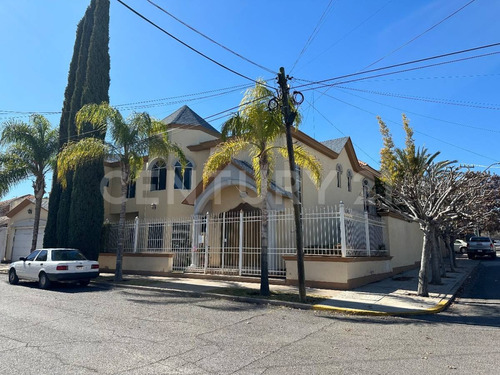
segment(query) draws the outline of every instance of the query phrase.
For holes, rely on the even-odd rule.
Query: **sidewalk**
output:
[[[429,285],[429,297],[417,297],[416,292],[418,277],[418,269],[405,272],[384,280],[349,291],[307,288],[306,295],[322,301],[316,304],[304,304],[279,300],[274,297],[265,299],[236,296],[229,293],[243,289],[252,289],[258,291],[260,287],[259,283],[179,277],[161,277],[130,275],[124,275],[124,282],[116,283],[112,281],[113,275],[103,273],[99,279],[92,282],[96,285],[104,285],[123,288],[129,288],[182,293],[199,296],[208,296],[255,303],[279,305],[307,309],[335,311],[345,313],[367,315],[410,315],[438,313],[445,309],[451,302],[461,286],[480,262],[461,258],[457,260],[458,268],[456,273],[447,272],[447,277],[442,279],[442,285]],[[282,293],[298,294],[297,287],[284,285],[270,285],[271,292]],[[0,273],[7,273],[7,265],[1,264]]]

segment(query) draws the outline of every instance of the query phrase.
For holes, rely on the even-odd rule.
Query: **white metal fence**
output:
[[[173,269],[180,271],[243,275],[260,275],[261,227],[262,216],[260,211],[241,211],[184,218],[136,220],[125,224],[124,253],[155,253],[174,252]],[[348,210],[341,203],[339,207],[317,207],[313,209],[303,209],[302,218],[304,255],[351,256],[380,256],[389,254],[384,243],[384,224],[380,218],[369,217],[367,213],[359,213]],[[269,275],[274,276],[286,276],[285,264],[282,255],[296,253],[295,240],[295,230],[293,210],[269,211],[268,218],[269,231],[268,242],[268,253]],[[114,223],[107,226],[104,237],[104,252],[115,252],[117,246],[118,224]]]

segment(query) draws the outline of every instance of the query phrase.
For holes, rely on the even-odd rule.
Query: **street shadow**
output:
[[[32,289],[37,289],[41,292],[53,292],[73,294],[76,293],[96,293],[111,290],[111,287],[106,286],[96,285],[91,283],[87,286],[82,286],[75,283],[70,283],[52,282],[48,289],[42,289],[38,286],[38,282],[23,281],[19,281],[18,285],[11,285],[14,287],[22,287]]]
[[[255,310],[265,308],[265,305],[258,304],[254,303],[229,300],[235,303],[232,304],[224,305],[207,305],[202,303],[216,300],[220,300],[220,298],[210,297],[197,293],[189,293],[181,291],[137,291],[125,290],[120,293],[130,302],[145,305],[162,305],[166,306],[170,305],[187,304],[195,304],[200,307],[212,310],[227,311],[242,311]]]

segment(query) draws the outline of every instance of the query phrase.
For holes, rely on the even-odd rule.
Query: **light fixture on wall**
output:
[[[156,210],[157,206],[157,204],[155,203],[151,203],[151,209]]]
[[[29,215],[30,214],[31,215],[32,214],[32,210],[30,207],[27,211]]]

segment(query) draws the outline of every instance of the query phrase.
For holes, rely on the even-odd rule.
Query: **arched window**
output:
[[[369,183],[367,179],[364,179],[363,182],[363,197],[364,207],[364,211],[367,212],[369,208]]]
[[[182,167],[181,162],[177,161],[174,166],[175,177],[174,184],[174,189],[184,189],[188,190],[191,189],[192,183],[192,172],[193,166],[191,162],[188,162],[184,169],[184,171],[182,174]]]
[[[349,168],[347,171],[347,183],[348,191],[351,192],[352,190],[352,180],[353,174],[351,170]]]
[[[151,191],[166,190],[166,163],[162,160],[158,160],[153,165],[151,169]]]
[[[340,163],[336,165],[337,177],[337,187],[340,188],[341,188],[341,176],[343,172],[343,168],[341,164]]]

